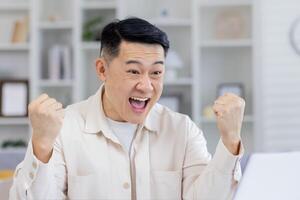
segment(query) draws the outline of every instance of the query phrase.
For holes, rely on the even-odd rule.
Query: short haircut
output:
[[[103,29],[101,35],[101,44],[100,55],[107,55],[111,59],[117,57],[119,53],[119,48],[122,41],[134,42],[150,44],[158,44],[162,46],[164,50],[164,54],[166,57],[169,47],[169,41],[166,33],[161,30],[147,21],[139,18],[129,18],[122,20],[116,20],[106,25]]]

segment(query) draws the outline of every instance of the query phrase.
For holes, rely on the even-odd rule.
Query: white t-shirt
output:
[[[107,118],[108,123],[113,132],[118,139],[122,146],[126,149],[128,153],[130,152],[131,144],[136,131],[137,125],[138,124],[134,124],[126,122],[121,122],[115,121],[109,118]]]

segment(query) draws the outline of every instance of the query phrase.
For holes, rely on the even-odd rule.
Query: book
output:
[[[50,49],[48,53],[48,65],[49,79],[52,80],[70,80],[71,78],[71,55],[70,48],[66,45],[53,45]]]
[[[60,79],[60,75],[61,71],[60,72],[61,64],[61,56],[60,49],[59,45],[55,45],[51,47],[48,52],[48,73],[49,77],[47,77],[51,80],[58,80]]]

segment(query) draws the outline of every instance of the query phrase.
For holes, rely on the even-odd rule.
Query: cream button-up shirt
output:
[[[15,173],[13,186],[10,191],[10,200],[29,199],[86,199],[90,200],[103,199],[173,199],[217,200],[231,199],[238,180],[241,176],[239,160],[243,151],[243,146],[240,150],[240,155],[236,156],[232,155],[220,140],[217,146],[215,154],[212,158],[206,147],[206,141],[201,131],[187,116],[172,111],[162,105],[156,104],[149,113],[144,123],[139,125],[132,143],[129,155],[112,132],[105,117],[102,107],[101,94],[103,89],[103,85],[95,95],[84,101],[68,106],[61,132],[56,141],[50,161],[46,164],[42,163],[34,156],[30,142],[24,161],[18,165]]]

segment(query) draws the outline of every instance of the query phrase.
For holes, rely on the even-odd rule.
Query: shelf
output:
[[[71,21],[61,21],[59,22],[41,22],[39,26],[41,28],[39,29],[49,30],[66,29],[72,29],[73,27],[73,25]]]
[[[188,26],[187,27],[191,26],[192,23],[190,19],[186,18],[188,19],[182,18],[156,18],[148,20],[153,24],[154,24],[158,26],[169,26],[180,27],[184,27]]]
[[[73,81],[71,80],[40,80],[39,83],[40,86],[43,87],[72,87],[73,85]]]
[[[205,1],[199,2],[199,6],[204,7],[210,7],[227,6],[251,6],[253,4],[251,0],[232,0],[228,1],[222,0],[216,0],[214,1]]]
[[[107,9],[116,9],[117,6],[115,1],[102,1],[98,2],[84,2],[81,7],[83,8],[81,9],[90,10]]]
[[[172,80],[166,80],[164,81],[164,85],[171,86],[187,86],[192,85],[193,82],[191,78],[178,78],[180,79]]]
[[[101,47],[100,41],[98,42],[82,42],[81,44],[81,48],[84,50],[96,50],[100,51],[100,45]]]
[[[214,118],[207,118],[202,116],[202,118],[201,122],[204,123],[216,123],[216,119]],[[243,123],[251,123],[255,120],[253,120],[253,116],[249,115],[245,115],[247,116],[244,116]]]
[[[0,3],[0,11],[6,11],[21,10],[19,11],[29,10],[29,4],[27,3]]]
[[[252,45],[252,40],[248,39],[241,39],[227,40],[223,40],[219,39],[221,40],[210,40],[202,41],[199,46],[204,48],[225,47],[251,47]]]
[[[24,43],[20,44],[22,43],[18,44],[8,43],[6,44],[0,44],[0,51],[28,51],[29,49],[29,45],[28,43]]]
[[[27,117],[0,117],[0,125],[28,125],[29,123],[29,121]]]
[[[19,147],[11,147],[9,148],[0,148],[0,154],[18,154],[25,155],[27,148]],[[0,180],[0,184],[1,182],[2,181],[4,180]]]

